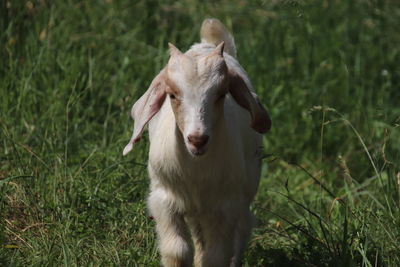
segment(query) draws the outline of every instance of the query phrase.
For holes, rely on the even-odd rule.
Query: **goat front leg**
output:
[[[168,200],[166,192],[159,189],[158,190],[152,191],[148,199],[148,203],[149,209],[156,222],[156,227],[158,236],[159,246],[163,266],[168,267],[191,267],[193,262],[193,251],[190,234],[182,214],[180,214],[171,207],[171,201]]]
[[[238,219],[238,222],[236,226],[236,229],[234,245],[234,256],[232,257],[230,267],[238,267],[242,265],[242,258],[248,242],[251,235],[251,231],[255,223],[255,219],[253,215],[249,209],[246,209]]]
[[[234,245],[236,221],[236,216],[231,216],[224,214],[216,213],[218,214],[206,215],[199,219],[200,223],[201,231],[198,232],[198,236],[194,238],[196,246],[196,253],[195,261],[197,266],[206,267],[228,267],[234,254]]]
[[[186,217],[186,221],[191,232],[191,234],[194,246],[194,266],[196,267],[200,267],[202,266],[202,262],[203,254],[205,247],[205,243],[203,235],[200,224],[197,219],[189,216],[190,217]]]

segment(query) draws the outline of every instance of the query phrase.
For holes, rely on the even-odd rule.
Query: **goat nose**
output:
[[[191,134],[187,136],[189,143],[190,143],[198,149],[199,149],[204,146],[207,142],[210,136],[206,135]]]

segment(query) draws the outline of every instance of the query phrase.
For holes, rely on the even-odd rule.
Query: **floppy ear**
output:
[[[229,70],[229,91],[237,103],[242,107],[246,109],[250,112],[252,120],[251,127],[256,131],[260,133],[265,133],[269,131],[271,127],[271,120],[269,115],[265,108],[262,105],[256,93],[249,89],[242,77],[234,71]]]
[[[131,111],[131,115],[134,120],[134,127],[133,134],[129,143],[125,147],[123,151],[124,156],[132,150],[134,144],[138,142],[145,127],[150,120],[160,109],[165,99],[166,95],[165,89],[166,87],[166,71],[164,68],[153,80],[150,86],[146,92],[141,96],[133,106]]]

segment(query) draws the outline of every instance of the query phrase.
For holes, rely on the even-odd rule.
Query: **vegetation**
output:
[[[400,31],[400,2],[388,0],[232,1],[136,1],[120,0],[74,1],[18,0],[0,2],[0,222],[0,266],[159,266],[153,221],[148,217],[145,203],[148,185],[146,166],[148,141],[141,142],[128,157],[122,157],[122,149],[129,139],[133,125],[129,112],[131,105],[147,88],[151,80],[166,62],[168,40],[184,50],[199,39],[198,34],[202,19],[216,16],[234,32],[240,61],[248,72],[263,102],[269,108],[274,128],[264,137],[265,155],[261,184],[253,209],[259,220],[245,257],[243,266],[400,266],[400,152],[400,67]]]

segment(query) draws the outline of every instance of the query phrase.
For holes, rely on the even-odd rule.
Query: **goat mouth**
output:
[[[198,157],[204,155],[206,152],[207,151],[206,146],[205,146],[198,148],[197,148],[193,146],[189,146],[188,149],[190,154],[191,154],[196,157]]]

